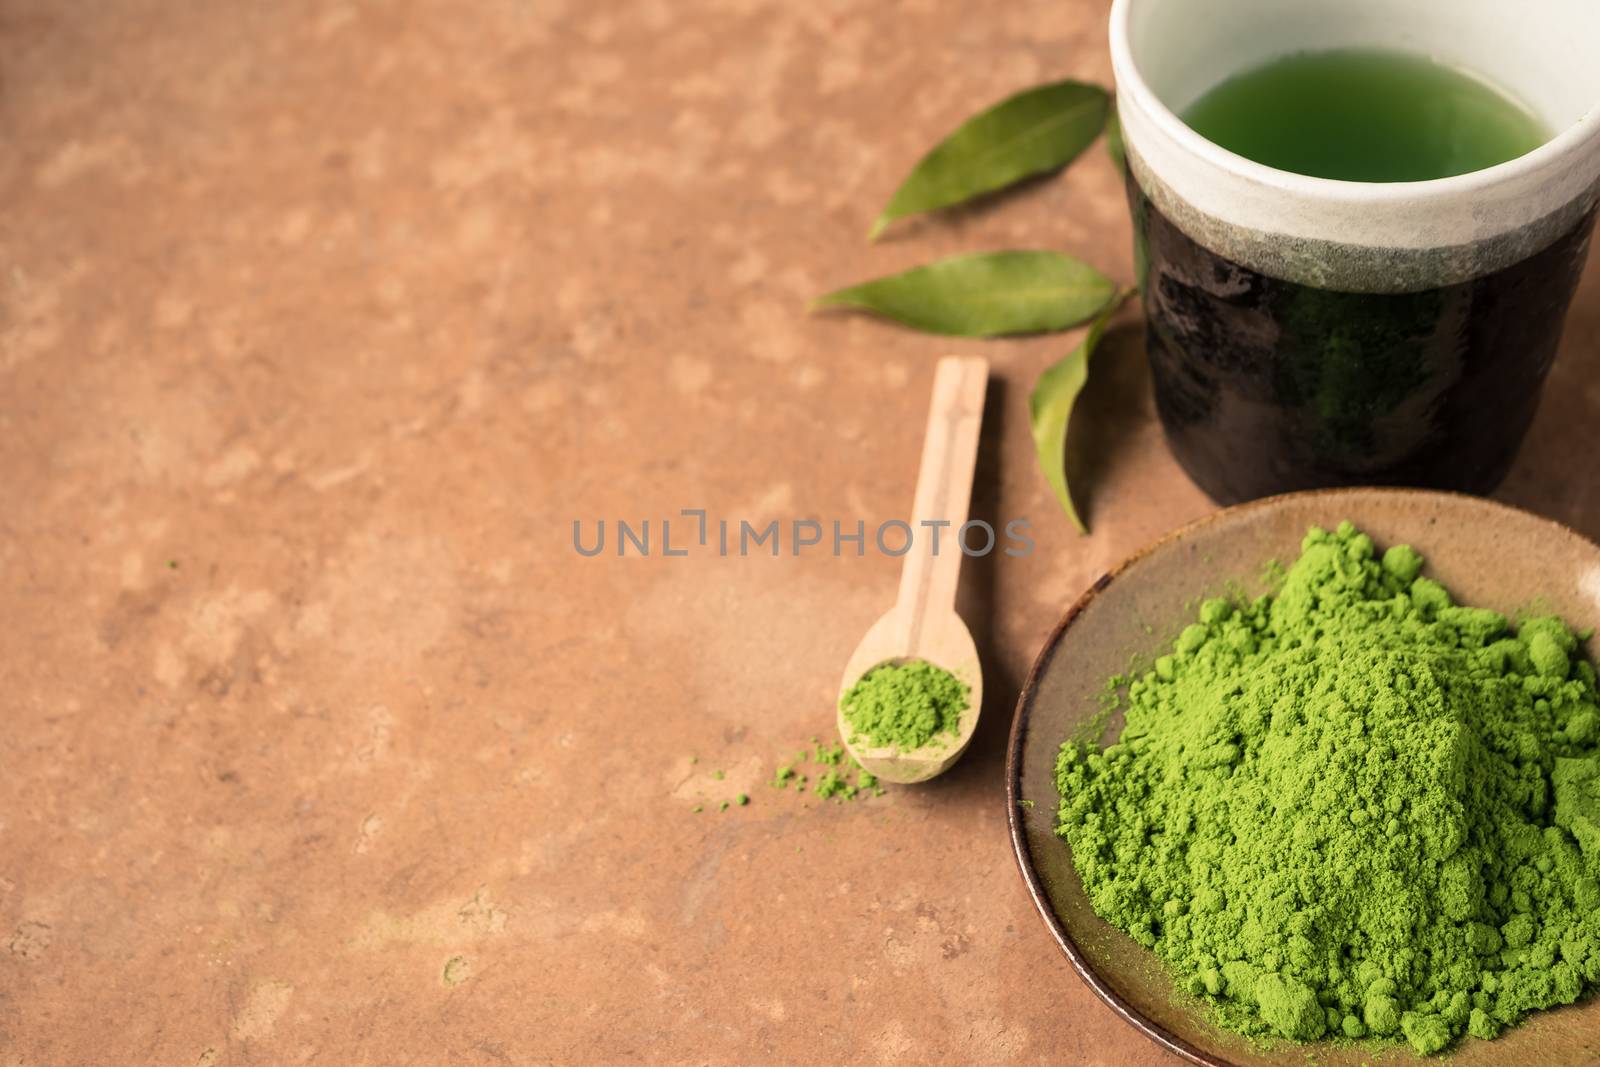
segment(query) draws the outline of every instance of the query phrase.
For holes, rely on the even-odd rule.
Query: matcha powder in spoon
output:
[[[1418,575],[1422,558],[1400,545],[1377,557],[1371,539],[1345,523],[1335,533],[1312,529],[1278,593],[1245,606],[1210,599],[1151,671],[1129,685],[1124,729],[1108,749],[1069,741],[1058,756],[1059,823],[1095,911],[1165,959],[1184,988],[1209,1002],[1219,1025],[1254,1037],[1403,1039],[1420,1053],[1437,1052],[1464,1034],[1489,1039],[1532,1011],[1572,1002],[1600,983],[1600,722],[1595,676],[1567,625],[1555,617],[1532,618],[1514,629],[1494,611],[1455,605],[1442,585]]]
[[[843,716],[853,732],[852,743],[862,740],[875,747],[895,747],[903,751],[921,748],[949,736],[958,736],[961,713],[967,708],[971,689],[951,672],[919,658],[902,663],[885,663],[867,672],[841,696]]]

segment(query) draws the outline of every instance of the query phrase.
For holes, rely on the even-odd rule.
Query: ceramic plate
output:
[[[1180,529],[1135,555],[1098,581],[1072,605],[1043,646],[1019,699],[1011,734],[1007,769],[1010,830],[1021,871],[1044,922],[1078,973],[1115,1012],[1149,1037],[1197,1064],[1238,1067],[1306,1063],[1310,1051],[1319,1067],[1423,1062],[1405,1046],[1365,1047],[1282,1043],[1263,1049],[1211,1025],[1200,1001],[1179,992],[1154,955],[1096,916],[1088,904],[1066,843],[1052,833],[1058,799],[1053,780],[1053,762],[1061,741],[1096,712],[1106,679],[1162,652],[1192,614],[1196,599],[1241,584],[1251,595],[1264,591],[1264,564],[1271,559],[1292,563],[1309,525],[1335,526],[1346,518],[1371,535],[1380,548],[1408,542],[1427,558],[1423,573],[1444,583],[1460,602],[1513,614],[1535,606],[1558,612],[1578,628],[1600,625],[1600,548],[1560,524],[1478,498],[1409,490],[1355,489],[1293,494],[1225,510]],[[1591,996],[1577,1005],[1537,1014],[1493,1042],[1464,1039],[1449,1058],[1454,1067],[1514,1063],[1527,1067],[1600,1063],[1600,997]]]

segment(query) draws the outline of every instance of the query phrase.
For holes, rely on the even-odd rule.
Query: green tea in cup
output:
[[[1385,49],[1363,48],[1298,53],[1275,59],[1225,79],[1194,102],[1181,115],[1188,126],[1218,146],[1266,166],[1307,176],[1356,182],[1406,182],[1439,179],[1486,169],[1532,152],[1551,136],[1542,121],[1506,92],[1473,75],[1423,56]]]
[[[1507,474],[1536,409],[1584,263],[1600,196],[1600,2],[1545,0],[1535,7],[1470,0],[1114,0],[1111,39],[1155,400],[1173,454],[1199,486],[1222,503],[1294,489],[1386,483],[1487,493]]]

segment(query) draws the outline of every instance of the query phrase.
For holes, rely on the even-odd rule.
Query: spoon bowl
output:
[[[869,630],[846,665],[841,684],[837,715],[839,734],[848,751],[862,767],[883,780],[904,784],[926,781],[952,767],[970,743],[977,724],[982,701],[982,675],[975,644],[968,628],[953,610],[933,620],[917,656],[906,656],[900,636],[905,628],[896,608],[883,615]],[[939,734],[929,744],[913,749],[874,745],[854,732],[845,717],[842,696],[864,675],[880,665],[905,663],[920,658],[949,672],[970,688],[967,706],[960,713],[956,734]]]

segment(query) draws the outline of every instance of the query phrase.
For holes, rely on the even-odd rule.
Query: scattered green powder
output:
[[[844,757],[845,751],[842,745],[836,744],[826,747],[819,744],[815,747],[813,757],[816,762],[825,765],[838,765]]]
[[[870,791],[875,796],[885,795],[885,790],[879,787],[877,777],[858,765],[857,770],[856,781],[852,786],[842,773],[831,769],[823,773],[815,789],[816,795],[825,799],[851,800]]]
[[[820,767],[821,777],[813,791],[819,798],[846,801],[865,795],[882,796],[887,794],[876,777],[853,760],[842,745],[824,746],[818,741],[813,749],[797,753],[796,762],[812,760]],[[805,793],[811,775],[800,772],[794,764],[780,764],[768,784],[772,787],[786,789],[792,787],[796,793]],[[739,793],[720,803],[719,810],[726,811],[732,806],[748,806],[751,802],[748,793]],[[712,778],[721,781],[726,777],[723,771],[712,771]],[[856,773],[855,784],[851,784],[846,777],[852,767]],[[691,809],[694,814],[703,811],[703,804],[696,803]]]
[[[870,791],[875,796],[885,795],[885,791],[880,787],[878,778],[851,759],[849,764],[856,770],[856,782],[852,785],[847,779],[848,770],[842,770],[835,766],[828,766],[822,772],[814,789],[815,795],[822,799],[834,799],[842,802],[851,800]],[[797,784],[796,789],[803,792],[806,775],[800,775],[801,784]],[[842,747],[838,754],[844,759]]]
[[[961,713],[967,708],[970,689],[951,673],[924,660],[912,660],[904,663],[879,665],[866,673],[840,698],[846,721],[856,734],[851,743],[863,738],[875,747],[894,747],[904,751],[924,747],[943,734],[957,735]]]
[[[1210,599],[1155,667],[1129,686],[1125,728],[1108,749],[1068,741],[1058,757],[1059,822],[1095,911],[1165,959],[1185,989],[1208,1000],[1222,1026],[1251,1036],[1380,1038],[1435,1053],[1466,1032],[1488,1040],[1532,1011],[1571,1002],[1600,983],[1600,719],[1594,672],[1567,625],[1555,616],[1527,619],[1513,635],[1503,615],[1454,604],[1443,586],[1419,575],[1421,556],[1399,545],[1377,558],[1371,540],[1346,523],[1333,534],[1312,528],[1277,593],[1244,605]]]
[[[856,787],[851,785],[835,770],[830,769],[821,776],[815,790],[817,796],[826,799],[834,798],[853,799],[858,791]]]

